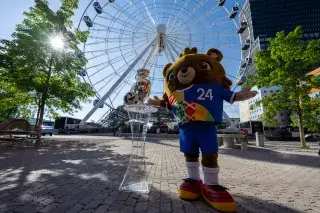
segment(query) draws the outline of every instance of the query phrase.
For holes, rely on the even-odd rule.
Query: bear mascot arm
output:
[[[166,92],[165,94],[164,92],[162,99],[160,99],[156,96],[154,96],[154,99],[149,99],[148,103],[152,105],[159,106],[165,108],[169,110],[171,110],[171,107],[169,103],[169,99]],[[165,77],[167,69],[173,64],[171,63],[170,63],[166,65],[163,70],[163,76]],[[167,83],[165,78],[164,83],[164,85],[167,90]]]

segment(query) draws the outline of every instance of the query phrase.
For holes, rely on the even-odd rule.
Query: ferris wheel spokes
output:
[[[174,51],[177,56],[179,56],[180,53],[179,52],[174,46],[169,39],[165,38],[167,39],[165,39],[168,45],[169,47],[170,45],[170,48]]]
[[[126,77],[138,63],[148,51],[152,46],[153,51],[154,50],[156,49],[158,37],[156,37],[141,53],[136,59],[127,69],[113,85],[108,91],[96,104],[91,110],[85,117],[81,122],[82,125],[86,122],[99,107],[104,104],[104,103],[114,91],[118,86]]]
[[[170,63],[169,57],[166,49],[165,48],[164,53],[167,63]]]
[[[116,8],[112,6],[113,8],[118,9],[120,13],[123,13],[126,17],[130,19],[138,21],[136,22],[139,23],[143,20],[141,20],[137,19],[137,17],[132,15],[133,14],[129,14],[122,6],[121,8],[118,4],[114,4],[119,8]],[[153,29],[155,28],[148,25],[145,23],[143,23],[143,25],[149,28]],[[136,9],[134,6],[135,10],[136,10]]]
[[[171,58],[171,59],[173,63],[176,59],[173,54],[170,50],[169,45],[167,45],[165,51],[167,51],[169,54]],[[166,39],[165,40],[166,42]],[[167,42],[167,44],[168,44],[168,43]]]
[[[122,56],[119,56],[115,57],[111,59],[107,62],[100,63],[96,65],[93,65],[88,68],[87,69],[87,70],[93,68],[94,68],[103,64],[107,64],[108,66],[115,62],[119,62],[117,61],[121,60]],[[111,52],[108,51],[108,53],[104,50],[99,50],[99,52],[104,52],[103,54],[95,56],[91,58],[89,59],[91,59],[95,58],[100,57],[107,54]],[[130,55],[136,51],[133,48],[132,50],[127,52],[124,54],[125,56]],[[139,46],[136,47],[139,48],[144,47],[145,43]],[[92,53],[96,51],[86,51],[88,52],[84,52],[87,53]],[[95,73],[91,75],[92,77]],[[139,44],[142,42],[138,42]]]

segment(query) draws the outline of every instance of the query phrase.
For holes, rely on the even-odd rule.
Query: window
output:
[[[68,118],[67,120],[67,124],[78,124],[82,121],[78,119]]]
[[[50,121],[44,121],[43,124],[45,126],[53,126],[54,124],[54,122]]]

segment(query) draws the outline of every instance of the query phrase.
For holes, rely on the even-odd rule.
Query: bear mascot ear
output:
[[[206,54],[212,57],[214,57],[214,59],[216,59],[219,63],[223,58],[223,54],[218,49],[212,48],[208,50],[207,50]]]
[[[166,73],[168,68],[173,64],[171,63],[169,63],[164,67],[163,72],[163,76],[166,77]]]
[[[187,47],[187,48],[184,49],[184,52],[179,55],[179,59],[180,58],[186,55],[191,54],[197,54],[197,49],[198,48],[194,47],[191,49]]]
[[[232,81],[230,80],[226,77],[224,77],[224,87],[226,90],[230,90],[232,85]]]

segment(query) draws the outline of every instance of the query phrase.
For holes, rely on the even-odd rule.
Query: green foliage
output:
[[[248,84],[252,86],[265,87],[277,86],[281,89],[279,94],[277,96],[279,102],[282,103],[278,105],[286,104],[282,101],[292,101],[297,102],[299,95],[305,95],[309,92],[311,88],[316,88],[320,86],[319,77],[314,77],[306,76],[305,74],[315,69],[320,61],[320,40],[313,40],[304,45],[301,39],[302,37],[302,31],[301,27],[298,27],[287,35],[283,32],[277,33],[275,38],[269,39],[270,47],[264,51],[258,51],[255,55],[256,75],[248,77]],[[281,108],[286,108],[288,104],[287,104]],[[304,81],[306,83],[301,85]]]
[[[6,78],[7,74],[12,71],[12,58],[6,55],[6,49],[0,46],[0,110],[0,123],[12,117],[30,117],[30,112],[29,105],[31,101],[31,96],[27,93],[21,91],[16,87],[15,82],[11,82],[8,78]]]
[[[274,127],[280,127],[281,125],[273,116],[272,118],[273,113],[268,111],[267,109],[266,113],[265,111],[261,117],[261,120],[264,124],[265,126]]]
[[[280,92],[269,95],[256,104],[262,103],[264,107],[268,108],[270,116],[274,116],[276,112],[278,112],[284,109],[289,109],[294,112],[297,112],[297,106],[299,103],[299,98],[308,94],[311,89],[320,87],[320,78],[317,76],[306,76],[306,73],[314,70],[320,61],[320,40],[315,40],[309,41],[305,46],[301,40],[302,36],[302,31],[301,27],[298,27],[287,35],[283,32],[277,33],[275,38],[269,39],[270,46],[267,50],[256,52],[255,56],[256,74],[252,76],[249,76],[246,84],[251,86],[266,87],[276,86],[280,88]]]
[[[86,101],[89,97],[95,95],[92,89],[87,83],[83,83],[80,79],[79,74],[85,66],[87,61],[83,54],[78,54],[80,50],[77,48],[83,38],[88,35],[86,32],[79,32],[75,33],[71,31],[72,25],[71,17],[74,15],[73,10],[78,8],[78,0],[62,0],[62,6],[55,12],[50,9],[46,0],[35,0],[35,7],[24,13],[25,18],[22,23],[17,25],[11,41],[1,41],[6,51],[4,57],[12,59],[9,68],[7,65],[6,69],[10,68],[10,72],[6,72],[5,76],[9,81],[14,83],[16,89],[33,96],[34,100],[32,105],[38,105],[43,102],[46,106],[46,111],[54,115],[58,109],[71,113],[81,108],[80,103]],[[50,43],[50,39],[57,34],[63,38],[65,46],[61,51],[53,49]],[[0,66],[4,68],[4,59]]]
[[[320,98],[311,98],[309,99],[304,101],[302,105],[303,113],[303,127],[309,131],[310,132],[315,133],[319,133],[320,135]],[[291,117],[291,118],[293,122],[293,126],[298,126],[298,118],[297,114],[293,114]]]
[[[313,88],[320,88],[320,77],[309,76],[305,75],[316,68],[320,62],[320,40],[314,40],[310,41],[305,44],[302,41],[303,32],[301,27],[297,27],[294,31],[289,33],[286,35],[283,31],[277,33],[275,38],[270,38],[269,41],[270,44],[267,50],[256,52],[254,60],[256,68],[256,74],[248,77],[247,86],[258,86],[258,88],[268,88],[272,86],[276,86],[281,90],[277,93],[269,96],[260,101],[266,109],[265,118],[268,119],[273,119],[277,112],[287,109],[292,113],[296,113],[301,121],[303,114],[303,107],[300,105],[307,99],[309,91]],[[305,145],[302,141],[304,147]]]
[[[275,93],[268,95],[261,100],[256,101],[256,102],[252,107],[251,105],[251,109],[253,109],[262,105],[264,106],[264,112],[260,118],[260,119],[264,124],[266,126],[280,126],[280,123],[275,119],[275,115],[279,112],[279,109],[281,102],[278,101],[279,97],[279,94]]]
[[[31,101],[31,99],[30,95],[24,92],[18,90],[16,86],[12,83],[7,81],[1,77],[0,78],[0,110],[0,122],[2,122],[6,120],[11,117],[29,117],[31,112],[29,108],[29,105]]]
[[[84,43],[87,39],[90,33],[89,31],[83,31],[77,30],[76,33],[76,35],[79,41]]]

